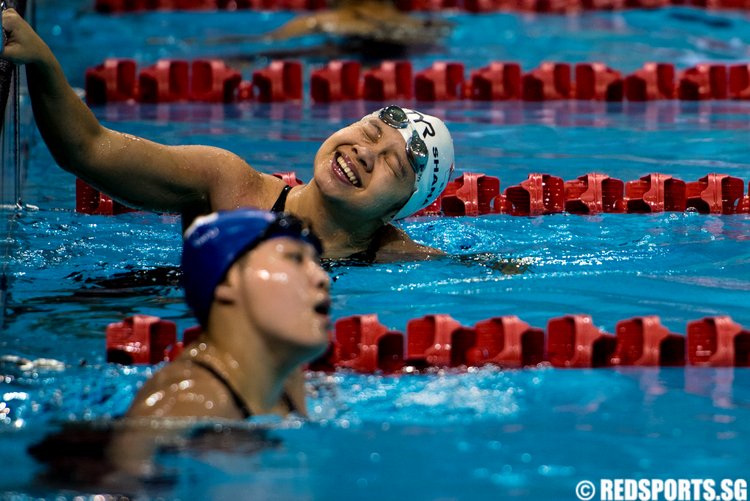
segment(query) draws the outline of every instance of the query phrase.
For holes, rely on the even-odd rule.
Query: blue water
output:
[[[234,447],[161,453],[156,462],[174,474],[174,484],[146,490],[144,496],[192,499],[476,499],[481,498],[572,499],[579,480],[619,477],[745,478],[749,469],[750,371],[737,369],[503,370],[487,369],[394,377],[310,374],[311,422],[262,423],[281,444],[248,454],[248,436],[235,430]],[[410,219],[402,225],[416,240],[446,250],[447,258],[428,262],[333,267],[334,318],[374,311],[387,326],[403,331],[409,319],[432,313],[447,313],[467,325],[495,315],[514,314],[539,328],[556,315],[590,313],[598,326],[612,333],[617,320],[656,313],[673,332],[684,333],[686,322],[708,315],[727,315],[750,327],[750,217],[670,213],[650,215],[440,218]],[[74,213],[74,178],[56,167],[44,145],[35,137],[23,200],[30,206],[16,214],[10,266],[12,280],[0,355],[56,359],[61,367],[24,369],[7,362],[0,365],[0,442],[9,461],[0,470],[0,491],[7,498],[68,496],[99,491],[50,487],[38,479],[41,469],[25,449],[67,421],[105,421],[122,413],[152,368],[125,368],[104,363],[105,324],[135,313],[159,315],[185,328],[193,324],[177,288],[150,282],[130,289],[113,283],[124,273],[176,265],[179,258],[179,223],[173,216],[130,214],[114,217],[87,216]],[[750,102],[607,104],[569,103],[429,104],[420,108],[445,117],[454,132],[459,171],[483,172],[500,177],[503,188],[521,182],[529,172],[547,172],[568,179],[596,170],[627,181],[657,171],[691,181],[715,171],[750,180],[747,152]],[[602,60],[625,72],[657,58],[687,66],[702,60],[739,61],[747,57],[748,24],[745,14],[671,10],[561,17],[450,15],[458,26],[444,50],[414,58],[417,69],[438,58],[458,58],[475,68],[493,59],[513,59],[530,68],[542,60]],[[169,144],[200,143],[230,148],[261,171],[295,170],[303,180],[310,177],[310,160],[322,138],[376,106],[361,103],[321,106],[302,104],[111,106],[93,110],[106,125]],[[88,1],[62,6],[44,2],[39,7],[40,31],[59,55],[71,83],[81,86],[83,70],[109,56],[134,56],[144,65],[160,57],[235,56],[264,48],[250,42],[232,45],[214,39],[221,35],[259,32],[290,17],[284,13],[155,14],[105,17],[86,11]],[[527,263],[528,272],[510,276],[497,271],[497,261],[511,258]],[[295,43],[308,48],[319,41],[315,37]]]

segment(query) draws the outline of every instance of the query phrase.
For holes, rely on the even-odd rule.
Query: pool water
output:
[[[311,422],[265,420],[257,425],[279,443],[256,451],[251,427],[234,429],[231,447],[176,448],[155,458],[170,480],[142,487],[141,496],[193,499],[475,499],[482,498],[573,499],[577,482],[605,478],[742,478],[749,472],[750,371],[743,369],[664,369],[562,370],[543,367],[525,370],[483,369],[385,377],[342,373],[309,376]],[[428,218],[406,220],[402,225],[417,241],[446,250],[448,256],[435,261],[332,267],[334,318],[374,312],[387,327],[404,331],[408,319],[445,312],[467,325],[497,315],[514,314],[542,328],[550,318],[571,313],[590,313],[596,325],[612,333],[617,320],[656,313],[670,330],[684,334],[686,322],[710,315],[727,315],[750,328],[750,216],[706,216],[691,212],[642,215]],[[105,422],[125,411],[138,387],[154,369],[104,363],[104,326],[134,313],[158,315],[185,328],[193,324],[178,288],[143,271],[173,267],[179,262],[179,221],[174,216],[136,213],[108,217],[75,214],[74,178],[58,169],[38,136],[33,139],[23,199],[29,206],[13,214],[15,232],[10,261],[11,281],[0,355],[56,359],[60,364],[27,368],[5,360],[0,366],[0,438],[7,460],[0,470],[0,491],[8,499],[69,497],[100,492],[90,487],[53,485],[41,481],[42,468],[25,450],[67,421]],[[454,133],[458,172],[481,172],[501,178],[502,188],[521,182],[530,172],[545,172],[569,179],[596,170],[627,181],[655,171],[692,181],[715,171],[750,180],[747,144],[750,110],[749,102],[610,104],[567,102],[545,103],[420,103],[420,109],[444,117]],[[666,9],[562,17],[450,14],[456,29],[444,48],[412,58],[417,70],[438,59],[460,59],[471,69],[495,59],[519,61],[528,69],[543,60],[600,61],[627,72],[650,60],[668,60],[683,68],[704,60],[728,62],[747,60],[750,25],[745,14]],[[89,1],[38,5],[39,30],[60,58],[72,84],[81,87],[84,69],[112,56],[137,58],[141,67],[161,57],[193,58],[210,55],[236,59],[246,73],[267,61],[258,54],[270,48],[252,40],[231,44],[221,37],[257,33],[288,20],[288,13],[186,13],[102,16],[91,13]],[[110,106],[93,109],[105,125],[169,144],[209,144],[233,150],[261,171],[295,170],[303,180],[311,177],[310,160],[323,138],[378,106],[373,103],[305,104]],[[513,276],[499,272],[497,262],[508,258],[523,260],[529,270]],[[284,49],[316,46],[319,37],[284,43]]]

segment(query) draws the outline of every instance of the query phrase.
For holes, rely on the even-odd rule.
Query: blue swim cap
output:
[[[300,220],[293,216],[249,209],[217,212],[197,218],[186,231],[184,236],[182,260],[182,282],[185,290],[186,300],[202,326],[206,326],[216,287],[223,281],[229,269],[240,257],[265,240],[278,237],[289,237],[307,242],[315,247],[318,253],[322,253],[322,248],[319,240]]]

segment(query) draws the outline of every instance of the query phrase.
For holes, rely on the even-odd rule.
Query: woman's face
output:
[[[236,301],[250,322],[273,349],[278,346],[279,352],[302,351],[309,357],[319,354],[327,345],[328,339],[330,300],[329,292],[330,282],[328,274],[321,268],[316,250],[308,243],[288,237],[278,237],[263,242],[235,263],[230,272],[231,280],[237,284]]]
[[[375,115],[368,115],[361,120],[333,134],[322,144],[315,157],[314,178],[324,197],[338,204],[348,213],[365,219],[382,218],[389,220],[406,202],[414,191],[415,174],[407,158],[405,140],[399,131],[385,124]]]

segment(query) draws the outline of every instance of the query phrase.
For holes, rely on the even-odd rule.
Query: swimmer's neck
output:
[[[297,187],[290,192],[286,207],[287,211],[307,221],[323,243],[324,249],[324,257],[330,259],[342,259],[370,248],[372,242],[387,223],[381,218],[365,218],[358,214],[350,214],[338,207],[334,206],[323,198],[313,181],[305,185]]]
[[[276,413],[284,415],[289,411],[280,405],[287,381],[300,362],[297,357],[278,347],[271,347],[262,341],[261,335],[253,327],[248,325],[243,314],[234,310],[233,307],[214,303],[207,328],[196,345],[198,353],[193,357],[209,364],[225,378],[254,415]],[[297,388],[286,388],[289,393],[299,393]]]

